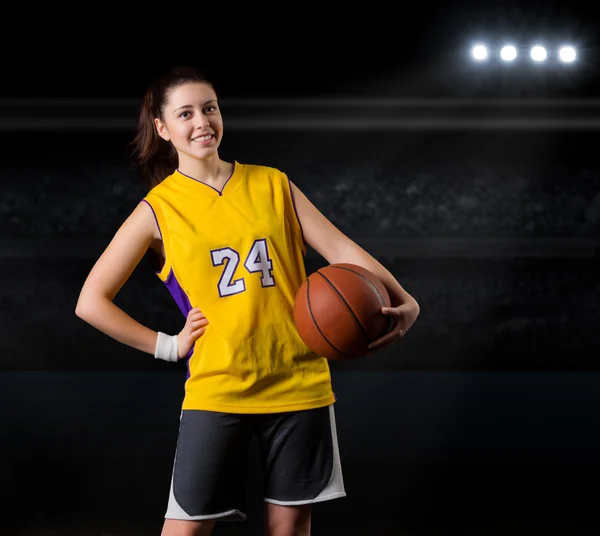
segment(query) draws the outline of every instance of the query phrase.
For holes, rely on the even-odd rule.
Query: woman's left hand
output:
[[[412,299],[396,307],[386,307],[382,308],[382,313],[386,315],[391,315],[394,320],[394,324],[390,332],[373,342],[368,347],[370,351],[383,348],[395,341],[403,337],[415,321],[420,313],[420,308],[417,302]]]

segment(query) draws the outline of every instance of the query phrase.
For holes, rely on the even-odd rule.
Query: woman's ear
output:
[[[156,129],[160,137],[167,141],[170,141],[170,137],[166,127],[164,123],[159,119],[155,117],[154,121]]]

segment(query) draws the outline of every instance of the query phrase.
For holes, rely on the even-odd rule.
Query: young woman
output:
[[[390,293],[392,307],[381,312],[394,316],[394,328],[371,346],[378,349],[402,337],[418,317],[419,305],[384,267],[328,221],[283,172],[270,167],[222,161],[217,152],[223,135],[223,122],[214,86],[192,67],[175,68],[150,86],[143,100],[134,142],[137,160],[150,191],[127,218],[92,269],[83,286],[75,312],[80,318],[118,341],[170,362],[187,358],[187,375],[170,491],[162,535],[209,535],[218,519],[245,519],[246,453],[253,434],[258,438],[264,475],[265,524],[268,536],[309,535],[311,504],[345,496],[333,411],[334,397],[327,360],[310,352],[295,330],[292,313],[295,294],[305,277],[304,256],[308,244],[330,263],[355,263],[378,275]],[[158,333],[138,323],[112,302],[147,251],[157,259],[156,274],[168,288],[187,320],[178,335]]]

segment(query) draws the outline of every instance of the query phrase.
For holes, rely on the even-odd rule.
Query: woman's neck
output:
[[[201,160],[194,158],[187,158],[183,159],[180,157],[179,162],[178,171],[197,180],[216,188],[226,182],[230,174],[225,171],[230,168],[230,164],[223,161],[215,154],[209,158]]]

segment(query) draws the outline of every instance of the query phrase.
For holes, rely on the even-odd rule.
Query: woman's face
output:
[[[171,142],[178,152],[197,159],[203,159],[211,156],[216,153],[223,135],[223,123],[215,92],[209,85],[199,82],[183,84],[172,89],[167,95],[167,101],[163,112],[164,120],[155,119],[155,125],[160,136],[164,139]]]

